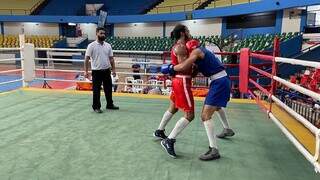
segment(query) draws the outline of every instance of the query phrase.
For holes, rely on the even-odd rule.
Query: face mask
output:
[[[104,36],[98,36],[98,40],[101,41],[105,41],[106,37]]]

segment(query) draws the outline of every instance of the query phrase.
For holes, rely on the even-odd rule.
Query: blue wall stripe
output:
[[[275,31],[276,33],[280,33],[282,32],[282,28],[283,16],[284,12],[283,10],[279,10],[278,12],[277,10],[276,16],[276,20]]]
[[[232,16],[236,15],[249,14],[262,12],[279,10],[296,7],[302,7],[304,6],[320,4],[319,0],[310,0],[306,1],[300,0],[276,0],[278,1],[272,0],[261,0],[261,1],[243,4],[226,7],[216,8],[193,11],[193,18],[196,19],[201,19],[219,17]],[[279,1],[279,5],[275,4]]]

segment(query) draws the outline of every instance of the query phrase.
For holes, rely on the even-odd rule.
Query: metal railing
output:
[[[177,5],[167,6],[156,6],[154,9],[153,13],[165,13],[180,12],[184,12],[197,9],[199,6],[208,1],[206,0],[199,0],[193,3]],[[230,1],[226,2],[225,6],[229,6],[241,4],[250,3],[258,1],[259,0],[249,0],[241,2],[239,2],[235,0],[228,0]],[[211,2],[212,6],[211,4],[210,8],[222,7],[224,6],[218,5],[217,0],[215,0]],[[152,12],[151,10],[150,12]],[[161,11],[162,10],[164,11]]]
[[[217,0],[215,0],[210,3],[214,5],[209,7],[212,8],[227,6],[231,6],[241,4],[250,3],[258,1],[259,0],[249,0],[241,2],[235,2],[235,0],[230,0],[223,5],[221,6],[220,4],[218,7],[217,2]]]
[[[199,0],[193,3],[183,4],[179,5],[165,6],[158,6],[154,8],[156,11],[156,13],[164,13],[162,12],[161,11],[161,10],[165,10],[164,11],[169,13],[183,11],[181,12],[191,11],[189,10],[194,10],[200,6],[201,4],[206,2],[206,0]]]
[[[29,9],[0,9],[0,14],[13,15],[27,15],[31,14],[31,10]]]
[[[39,1],[35,4],[29,9],[19,9],[21,8],[12,9],[0,8],[0,14],[15,15],[30,15],[33,11],[37,9],[37,7],[41,5],[45,0],[40,0],[42,1]]]
[[[320,109],[318,109],[314,107],[311,106],[313,105],[306,104],[306,103],[295,100],[293,100],[289,98],[285,98],[284,103],[291,108],[296,112],[305,118],[314,125],[319,128],[320,128]]]

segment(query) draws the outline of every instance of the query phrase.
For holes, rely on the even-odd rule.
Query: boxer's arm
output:
[[[193,50],[189,57],[185,60],[177,65],[174,66],[174,70],[179,72],[180,71],[188,70],[186,69],[192,68],[193,63],[197,60],[200,55],[201,51],[200,51],[196,49],[197,50]]]

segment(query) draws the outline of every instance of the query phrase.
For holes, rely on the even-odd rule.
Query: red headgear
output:
[[[192,51],[193,50],[200,46],[200,42],[198,40],[194,39],[190,40],[186,43],[186,45],[187,49],[190,54]]]

